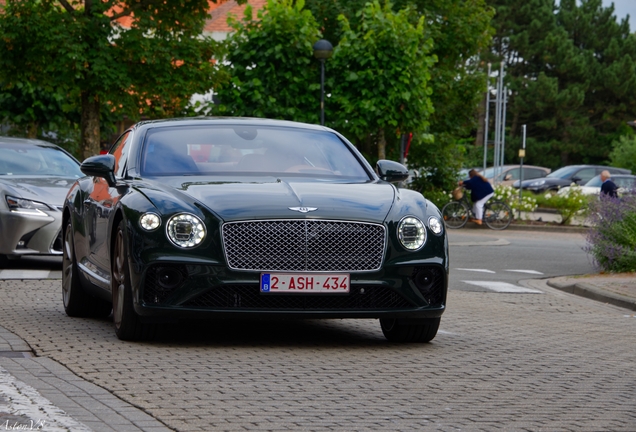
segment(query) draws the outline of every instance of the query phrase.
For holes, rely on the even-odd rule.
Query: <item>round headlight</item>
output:
[[[156,214],[152,213],[146,213],[141,216],[139,223],[142,228],[148,231],[152,231],[157,229],[161,225],[161,221],[160,217]]]
[[[188,248],[196,246],[202,242],[206,234],[205,226],[201,220],[195,216],[190,214],[181,214],[174,216],[168,221],[167,228],[167,234],[170,240],[176,245],[184,248]]]
[[[398,226],[398,237],[402,245],[407,249],[413,251],[420,249],[426,243],[426,230],[424,224],[418,219],[411,216],[407,216],[401,220]]]
[[[428,221],[429,228],[434,234],[438,235],[442,233],[443,226],[441,222],[437,217],[433,216],[431,216]]]

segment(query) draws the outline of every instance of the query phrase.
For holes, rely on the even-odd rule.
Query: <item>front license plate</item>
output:
[[[349,293],[350,287],[350,274],[319,274],[297,273],[262,273],[261,278],[260,291],[264,293],[282,292],[289,293]]]

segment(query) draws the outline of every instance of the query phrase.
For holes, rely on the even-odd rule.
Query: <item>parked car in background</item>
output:
[[[25,255],[62,255],[61,225],[62,217],[62,208],[66,194],[75,180],[85,175],[81,172],[79,162],[65,150],[53,144],[41,140],[0,137],[0,266],[6,266],[9,259],[15,259]]]
[[[543,193],[549,191],[556,191],[563,187],[569,186],[573,184],[582,185],[589,181],[604,170],[608,170],[612,174],[631,174],[630,170],[626,169],[596,165],[569,165],[552,172],[543,178],[530,180],[524,180],[521,186],[522,189],[531,191],[535,193]],[[513,182],[513,187],[520,188],[519,181]]]
[[[519,181],[521,177],[521,169],[520,165],[505,165],[496,168],[494,167],[488,168],[484,171],[480,173],[492,183],[498,185],[511,186],[515,181]],[[523,179],[533,179],[546,177],[550,173],[551,169],[543,167],[528,165],[523,165]]]
[[[620,174],[612,175],[611,180],[617,185],[619,194],[621,194],[636,190],[636,175]],[[593,178],[584,185],[580,187],[581,193],[588,195],[599,195],[600,193],[602,182],[599,174]],[[571,191],[571,186],[561,188],[558,192],[559,195],[566,195]]]
[[[87,158],[80,167],[87,176],[72,185],[64,205],[63,305],[68,316],[108,316],[112,307],[115,332],[120,339],[135,340],[153,336],[158,321],[198,318],[378,318],[386,339],[399,342],[427,342],[435,337],[445,308],[449,269],[448,242],[439,210],[418,192],[393,186],[409,177],[406,167],[394,161],[379,160],[375,171],[351,143],[340,134],[323,126],[263,119],[196,118],[139,122],[120,137],[107,154]],[[108,212],[99,206],[108,202]]]

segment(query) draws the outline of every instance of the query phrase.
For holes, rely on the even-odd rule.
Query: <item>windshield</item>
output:
[[[564,167],[554,171],[547,175],[547,177],[565,179],[569,178],[576,172],[581,168],[578,167]]]
[[[13,145],[12,144],[0,146],[0,175],[14,175],[55,176],[77,178],[85,176],[80,170],[79,163],[59,148],[43,146],[30,146],[17,144]]]
[[[146,136],[142,160],[142,174],[150,176],[193,175],[248,175],[252,174],[333,177],[369,181],[369,175],[347,145],[333,133],[325,131],[311,131],[303,129],[263,126],[222,125],[224,126],[181,126],[151,129]]]
[[[600,176],[601,175],[598,175],[589,180],[584,186],[589,187],[601,187],[602,183]]]

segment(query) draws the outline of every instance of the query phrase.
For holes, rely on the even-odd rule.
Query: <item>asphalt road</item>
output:
[[[522,280],[593,273],[597,271],[585,249],[586,244],[584,235],[579,233],[544,232],[538,231],[493,231],[486,228],[472,229],[449,230],[451,264],[450,289],[485,291],[486,289],[462,282],[466,280],[475,281],[494,281],[515,284]]]
[[[53,401],[73,419],[84,421],[91,406],[112,396],[126,408],[133,407],[168,428],[177,431],[294,430],[323,431],[412,430],[435,431],[636,431],[636,318],[627,311],[551,289],[539,278],[594,271],[582,249],[584,241],[581,235],[478,231],[451,232],[452,277],[447,307],[438,336],[429,344],[398,345],[385,342],[376,320],[274,321],[184,323],[167,327],[156,341],[129,344],[116,339],[110,320],[71,319],[62,312],[60,280],[0,281],[0,325],[25,340],[41,362],[48,359],[85,384],[69,383],[72,378],[58,379],[57,388],[66,395]],[[78,395],[81,388],[91,385],[103,392],[91,391],[92,399]],[[140,430],[122,426],[105,429],[90,425],[95,430]],[[507,291],[499,283],[533,291]],[[509,270],[531,270],[542,274],[513,272]],[[48,376],[41,368],[31,375]],[[467,282],[484,282],[482,287]]]

